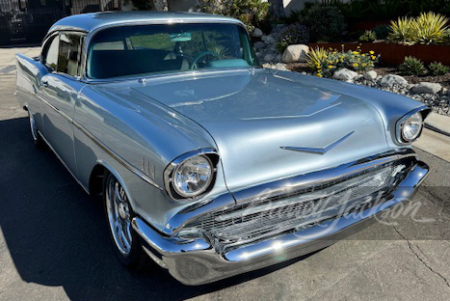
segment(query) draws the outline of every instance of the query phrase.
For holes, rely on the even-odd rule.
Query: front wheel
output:
[[[133,215],[128,196],[122,186],[113,174],[109,173],[104,177],[104,197],[105,211],[108,223],[110,235],[117,257],[126,267],[133,269],[143,266],[147,260],[147,256],[143,250],[137,234],[133,231],[131,223],[132,217]]]

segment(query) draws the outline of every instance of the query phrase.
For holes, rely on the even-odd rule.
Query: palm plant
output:
[[[389,40],[404,42],[411,42],[413,39],[413,24],[415,23],[413,19],[406,17],[402,17],[404,18],[398,18],[398,20],[396,21],[391,21],[390,31],[391,31],[388,37]]]

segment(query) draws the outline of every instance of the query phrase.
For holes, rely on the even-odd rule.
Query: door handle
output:
[[[42,86],[47,87],[49,86],[48,81],[42,81]]]

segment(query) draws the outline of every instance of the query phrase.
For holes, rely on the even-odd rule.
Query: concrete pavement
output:
[[[450,163],[422,150],[416,150],[421,158],[430,165],[432,171],[416,195],[414,204],[419,204],[417,212],[389,219],[391,224],[377,223],[353,236],[319,252],[306,257],[201,287],[184,287],[174,280],[164,270],[154,269],[138,272],[127,272],[116,260],[111,249],[101,204],[96,203],[84,193],[54,155],[47,151],[38,151],[32,146],[26,115],[17,105],[13,96],[15,75],[13,70],[0,75],[0,197],[0,300],[37,300],[41,301],[64,300],[252,300],[450,300],[450,250],[449,246],[450,200]],[[0,48],[0,60],[13,63]],[[425,132],[423,143],[429,135]]]

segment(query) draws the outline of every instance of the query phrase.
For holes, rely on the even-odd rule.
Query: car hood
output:
[[[340,83],[340,89],[333,89],[335,84],[309,76],[298,76],[293,78],[287,74],[265,70],[246,70],[192,78],[151,83],[133,87],[137,91],[160,102],[200,124],[214,139],[221,157],[227,185],[231,192],[262,183],[327,168],[357,159],[383,152],[389,149],[386,134],[386,128],[378,111],[368,102],[352,93],[344,93],[345,89],[352,90],[352,85]]]

